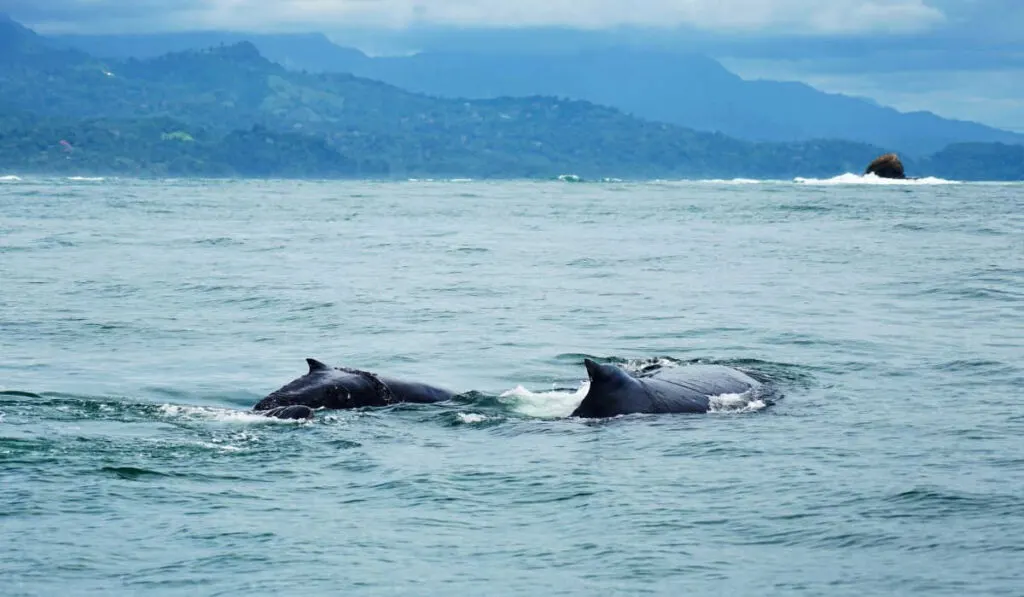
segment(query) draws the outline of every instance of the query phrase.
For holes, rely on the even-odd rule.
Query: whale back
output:
[[[315,409],[343,409],[391,405],[399,402],[430,403],[448,400],[454,396],[450,391],[425,384],[380,376],[370,372],[342,367],[332,367],[308,357],[309,372],[268,395],[253,407],[255,411],[269,411],[280,408],[299,405]],[[278,411],[293,416],[303,415],[305,410]]]
[[[307,406],[301,405],[293,405],[291,406],[282,406],[273,408],[260,412],[265,416],[273,418],[292,420],[296,420],[309,419],[313,418],[313,409]]]
[[[265,411],[285,406],[302,405],[314,409],[322,408],[335,409],[356,408],[370,406],[383,406],[394,402],[394,398],[386,384],[371,373],[354,369],[340,368],[332,368],[314,359],[306,359],[310,369],[306,374],[292,381],[271,393],[252,407],[256,411]]]
[[[656,384],[670,384],[681,392],[697,395],[712,396],[726,394],[737,394],[746,392],[761,386],[760,382],[740,371],[727,366],[710,364],[694,364],[685,366],[662,368],[652,373],[640,376],[641,381]]]
[[[729,394],[744,394],[760,386],[759,382],[737,370],[722,365],[688,365],[684,366],[663,368],[648,374],[640,376],[639,381],[647,390],[654,403],[653,412],[698,413],[706,413],[711,407],[711,397]]]
[[[730,394],[742,394],[763,389],[762,383],[741,371],[721,365],[694,365],[661,368],[633,376],[615,365],[603,365],[586,359],[590,385],[587,395],[572,415],[587,418],[601,418],[633,413],[706,413],[710,409],[712,397]]]
[[[391,391],[394,401],[398,402],[421,403],[432,403],[450,400],[454,395],[450,390],[418,382],[404,380],[383,376],[377,376]]]
[[[608,364],[600,364],[590,359],[584,359],[590,383],[587,394],[570,416],[588,418],[603,418],[632,413],[651,412],[652,404],[651,398],[639,381],[617,366]]]

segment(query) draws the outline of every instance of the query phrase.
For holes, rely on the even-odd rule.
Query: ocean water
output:
[[[0,596],[73,595],[1022,595],[1024,578],[1024,185],[879,182],[851,176],[831,180],[605,183],[432,181],[395,182],[67,180],[6,175],[0,186]],[[760,370],[785,394],[773,404],[725,407],[707,415],[629,416],[601,422],[567,418],[585,390],[585,355],[623,364],[719,362]],[[448,386],[461,394],[449,404],[321,413],[309,423],[270,421],[245,412],[262,396],[305,372],[305,357]]]

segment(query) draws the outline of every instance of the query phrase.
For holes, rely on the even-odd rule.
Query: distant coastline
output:
[[[685,147],[674,160],[669,153],[652,160],[629,159],[628,131],[622,132],[623,144],[572,160],[571,147],[542,159],[511,146],[494,158],[463,151],[447,154],[442,151],[427,159],[405,159],[402,147],[422,144],[415,136],[388,139],[374,154],[365,151],[345,153],[322,137],[256,127],[219,136],[206,131],[200,140],[183,141],[174,134],[189,130],[185,124],[148,120],[125,122],[83,121],[58,125],[31,117],[0,135],[0,175],[115,176],[150,178],[306,178],[360,180],[456,179],[491,180],[553,180],[568,174],[590,182],[605,179],[638,180],[670,179],[687,180],[734,179],[789,180],[800,178],[828,178],[861,171],[878,149],[831,141],[818,144],[762,144],[735,142],[742,149],[720,159],[711,147],[697,160],[688,159],[693,152]],[[907,159],[907,171],[915,176],[970,181],[1024,181],[1024,147],[1009,144],[956,144],[923,159]]]
[[[293,72],[266,59],[248,42],[196,51],[174,53],[147,60],[108,61],[55,45],[12,21],[0,22],[0,84],[0,175],[119,176],[144,177],[387,179],[433,178],[491,180],[550,180],[569,173],[585,180],[720,179],[765,179],[828,178],[862,171],[871,160],[891,149],[838,139],[779,142],[756,142],[635,117],[613,108],[579,100],[540,96],[469,100],[447,99],[410,92],[384,83],[347,74]],[[908,176],[991,181],[1024,180],[1024,146],[994,142],[954,143],[928,156],[902,156]]]

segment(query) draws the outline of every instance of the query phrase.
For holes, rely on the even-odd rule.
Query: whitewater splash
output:
[[[305,420],[298,420],[280,419],[269,417],[250,411],[245,411],[222,408],[195,406],[185,406],[169,404],[160,405],[159,411],[165,416],[176,418],[207,420],[216,422],[249,424],[254,423],[285,424],[302,424],[308,422]]]
[[[18,182],[22,180],[20,177],[13,175],[5,175],[0,177],[0,182]]]
[[[762,399],[752,397],[749,392],[737,394],[724,394],[710,397],[709,413],[730,413],[728,414],[755,412],[763,409],[767,407],[767,403]]]
[[[568,417],[579,405],[586,395],[590,384],[586,381],[575,391],[559,389],[535,392],[527,389],[520,385],[501,394],[498,399],[513,411],[532,418],[551,419]]]
[[[827,179],[820,179],[797,177],[792,181],[798,184],[823,185],[875,185],[898,186],[931,185],[939,185],[960,184],[960,182],[933,177],[929,177],[905,179],[891,179],[878,177],[874,174],[859,175],[851,173],[847,173]]]
[[[460,423],[470,425],[488,422],[496,418],[477,413],[456,412],[456,418]]]

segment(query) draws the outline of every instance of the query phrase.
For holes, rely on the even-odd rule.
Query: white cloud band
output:
[[[36,24],[46,28],[74,28],[76,23],[100,26],[105,15],[107,28],[116,23],[121,30],[130,23],[144,30],[243,29],[265,31],[302,28],[322,30],[334,27],[369,26],[397,27],[428,25],[504,27],[515,26],[563,26],[594,29],[622,26],[659,27],[688,27],[717,32],[767,32],[797,34],[903,33],[926,30],[943,21],[943,13],[922,0],[633,0],[355,0],[146,0],[127,3],[120,0],[8,0],[17,15],[20,4],[26,14],[37,14]]]

